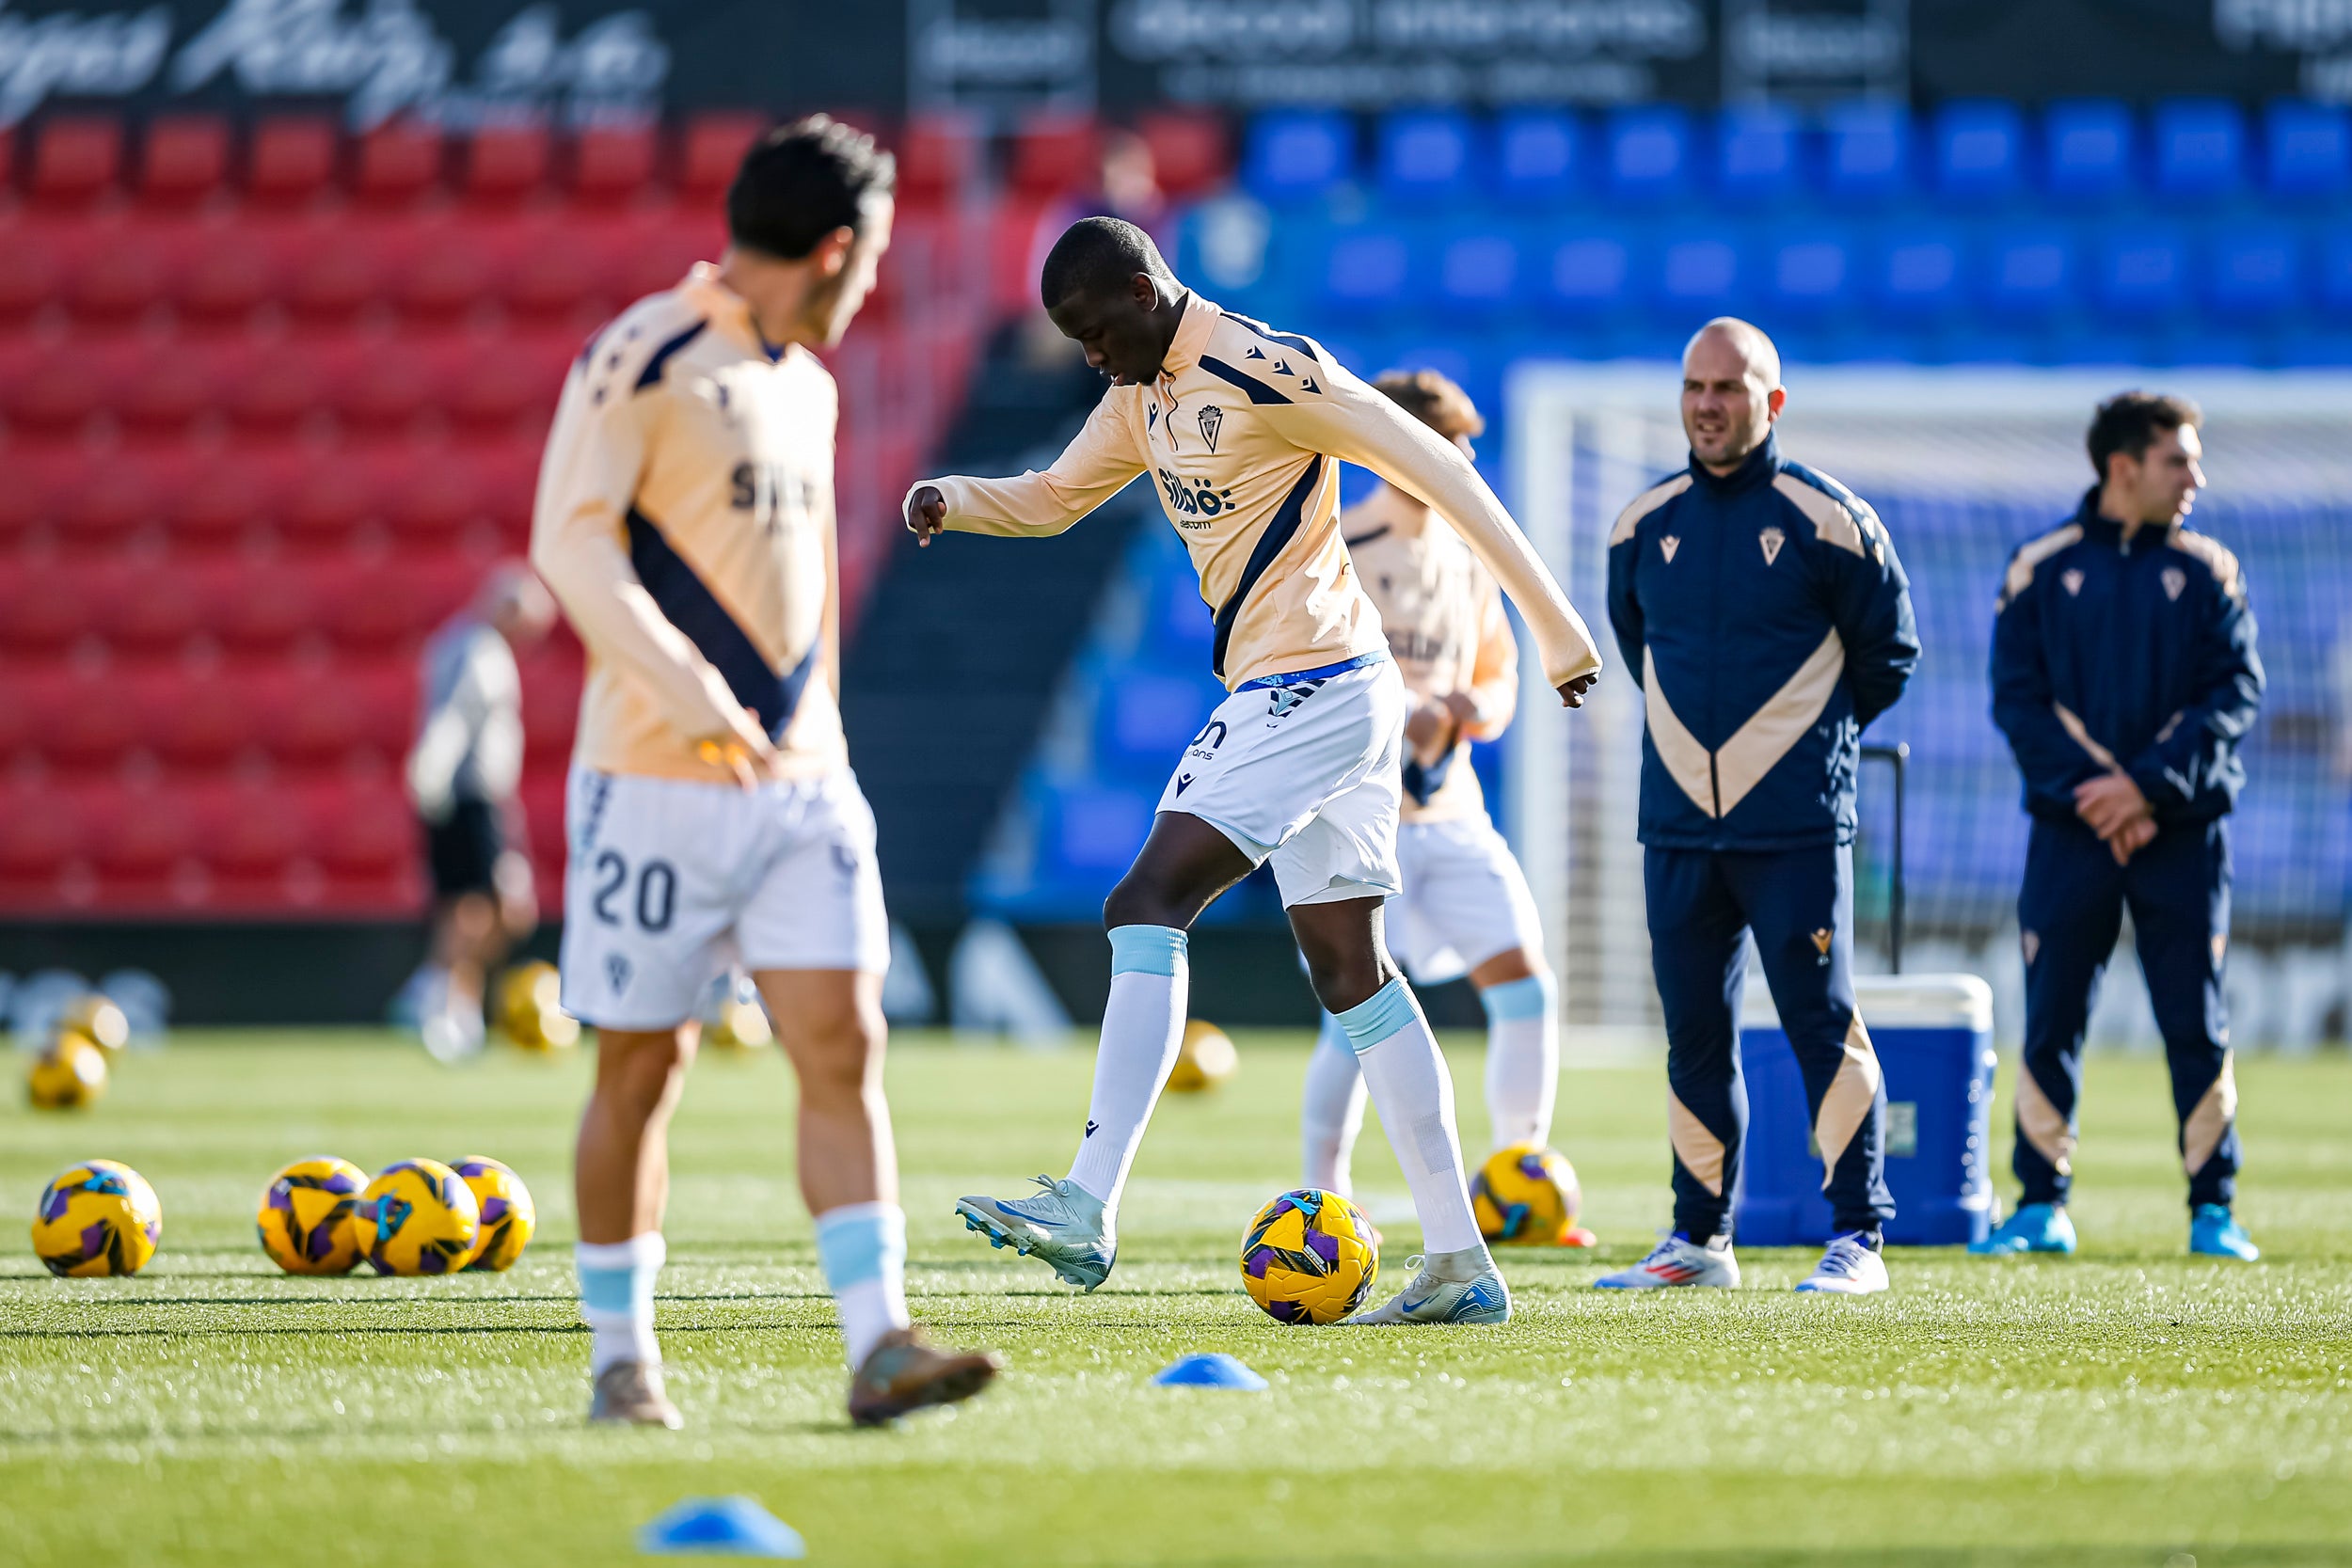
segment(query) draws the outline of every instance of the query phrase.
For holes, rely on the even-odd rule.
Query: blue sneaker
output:
[[[986,1235],[994,1248],[1012,1246],[1018,1253],[1046,1262],[1062,1280],[1089,1292],[1104,1283],[1115,1263],[1116,1243],[1113,1223],[1103,1203],[1069,1180],[1041,1176],[1033,1179],[1041,1191],[1017,1202],[977,1196],[961,1197],[955,1206],[967,1229]]]
[[[2260,1259],[2260,1251],[2228,1208],[2217,1204],[2203,1204],[2194,1211],[2188,1250],[2194,1255],[2220,1257],[2249,1262]]]
[[[2076,1235],[2063,1206],[2039,1203],[2023,1205],[1980,1242],[1969,1243],[1969,1253],[1981,1256],[2004,1256],[2029,1253],[2073,1254],[2076,1249]]]

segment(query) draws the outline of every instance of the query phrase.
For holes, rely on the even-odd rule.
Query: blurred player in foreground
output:
[[[433,899],[429,955],[402,996],[429,1052],[443,1062],[478,1053],[485,1036],[484,1003],[487,976],[537,926],[538,911],[518,793],[524,749],[520,682],[515,649],[536,643],[554,623],[555,605],[545,588],[520,562],[496,567],[469,608],[443,625],[427,642],[423,656],[423,720],[406,765],[406,784],[421,821]]]
[[[2149,993],[2169,1056],[2191,1216],[2190,1251],[2253,1261],[2260,1254],[2232,1212],[2240,1156],[2223,985],[2232,870],[2227,819],[2246,776],[2237,747],[2257,715],[2265,684],[2245,575],[2232,551],[2185,525],[2203,478],[2199,409],[2184,400],[2130,391],[2099,407],[2087,440],[2098,480],[2071,521],[2019,547],[2010,560],[1998,603],[1992,653],[1993,715],[2012,746],[2032,823],[2018,914],[2026,977],[2026,1036],[2016,1086],[2013,1168],[2023,1187],[2021,1205],[1975,1252],[2074,1252],[2076,1238],[2067,1212],[2084,1039],[2092,1000],[2128,906]]]
[[[1522,872],[1490,819],[1469,754],[1471,741],[1498,737],[1512,721],[1518,695],[1518,650],[1494,578],[1432,508],[1386,483],[1339,519],[1358,580],[1375,607],[1407,694],[1398,856],[1405,890],[1385,911],[1391,946],[1414,978],[1467,971],[1490,1022],[1486,1091],[1493,1147],[1549,1140],[1558,1073],[1557,990],[1544,963],[1538,915]],[[1348,1194],[1351,1158],[1366,1103],[1362,1074],[1343,1030],[1327,1012],[1306,1078],[1302,1120],[1304,1180],[1310,1186]],[[1373,387],[1468,454],[1485,422],[1468,395],[1444,375],[1426,370],[1383,374]]]
[[[1625,508],[1609,537],[1609,610],[1621,651],[1642,685],[1646,715],[1638,815],[1652,959],[1666,1028],[1675,1228],[1645,1260],[1596,1282],[1613,1289],[1738,1285],[1730,1218],[1748,1115],[1736,1031],[1751,936],[1804,1082],[1836,1233],[1800,1291],[1860,1294],[1887,1289],[1881,1227],[1895,1212],[1884,1176],[1885,1088],[1851,981],[1852,863],[1860,731],[1900,697],[1920,654],[1904,571],[1874,511],[1838,482],[1784,457],[1772,429],[1787,401],[1776,347],[1753,325],[1724,317],[1705,325],[1686,346],[1680,404],[1692,461]]]
[[[1583,624],[1463,452],[1337,364],[1317,343],[1226,312],[1181,285],[1143,230],[1115,218],[1073,224],[1046,258],[1040,289],[1048,315],[1114,385],[1050,470],[1000,481],[954,476],[917,483],[905,500],[908,524],[926,541],[942,530],[1015,536],[1059,533],[1146,471],[1191,555],[1215,614],[1214,668],[1231,692],[1179,760],[1144,846],[1105,905],[1113,968],[1086,1130],[1070,1175],[1023,1201],[970,1196],[957,1206],[969,1226],[1049,1263],[1061,1277],[1092,1290],[1115,1263],[1117,1205],[1148,1119],[1173,1064],[1186,1016],[1188,927],[1216,896],[1269,860],[1317,996],[1343,1029],[1406,1169],[1428,1249],[1424,1269],[1395,1299],[1349,1322],[1503,1323],[1509,1295],[1474,1223],[1455,1132],[1450,1083],[1433,1034],[1382,941],[1381,906],[1403,887],[1396,847],[1406,695],[1375,610],[1359,586],[1338,531],[1338,462],[1356,461],[1438,510],[1520,606],[1564,703],[1579,706],[1601,662]]]
[[[879,1001],[889,951],[871,816],[848,764],[837,707],[837,587],[833,469],[836,388],[811,350],[837,343],[872,288],[893,223],[894,164],[868,138],[820,116],[771,133],[750,150],[726,197],[730,244],[720,264],[699,263],[677,289],[640,301],[590,341],[568,378],[540,478],[532,555],[590,653],[569,801],[567,905],[561,970],[565,1010],[599,1028],[597,1075],[577,1146],[578,1272],[593,1341],[594,1419],[678,1426],[662,1384],[652,1311],[668,1178],[665,1131],[696,1046],[695,1006],[707,984],[738,958],[752,971],[799,1079],[798,1171],[853,1369],[849,1411],[862,1424],[973,1395],[995,1375],[993,1357],[937,1353],[910,1325],[902,1281],[906,1241],[882,1076],[885,1026]]]

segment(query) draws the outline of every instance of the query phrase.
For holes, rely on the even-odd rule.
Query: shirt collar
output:
[[[2094,484],[2085,492],[2079,503],[2074,520],[2084,531],[2086,537],[2104,544],[2119,542],[2124,534],[2123,523],[2106,515],[2099,509],[2103,486]],[[2165,525],[2143,524],[2133,534],[2134,539],[2143,535],[2170,538],[2182,525],[2175,522]]]
[[[780,361],[790,350],[790,345],[769,344],[756,328],[749,303],[721,281],[719,266],[709,261],[696,261],[677,290],[693,309],[741,347],[760,354],[771,362]]]
[[[1214,327],[1222,315],[1221,308],[1194,292],[1188,292],[1181,303],[1182,317],[1162,365],[1162,379],[1170,379],[1188,372],[1198,364],[1208,344]]]
[[[1742,492],[1777,476],[1783,465],[1775,432],[1772,432],[1738,468],[1725,475],[1718,475],[1707,467],[1692,453],[1688,469],[1696,482],[1719,493],[1733,494]]]

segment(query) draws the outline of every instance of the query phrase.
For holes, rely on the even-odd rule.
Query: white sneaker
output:
[[[1881,1252],[1865,1242],[1862,1232],[1849,1232],[1833,1238],[1814,1273],[1794,1287],[1796,1291],[1851,1294],[1876,1293],[1889,1289],[1889,1276]]]
[[[1416,1323],[1498,1324],[1509,1322],[1511,1306],[1507,1288],[1484,1247],[1408,1259],[1407,1266],[1419,1270],[1412,1281],[1390,1301],[1343,1320],[1343,1325],[1374,1325]],[[1467,1278],[1447,1277],[1466,1274]]]
[[[1033,1256],[1049,1264],[1061,1279],[1090,1292],[1105,1280],[1115,1262],[1116,1242],[1113,1222],[1101,1201],[1072,1182],[1041,1176],[1034,1179],[1042,1191],[1024,1200],[1001,1200],[977,1196],[961,1197],[955,1208],[968,1228],[989,1236],[993,1247],[1011,1246],[1023,1256]]]
[[[1702,1245],[1678,1233],[1665,1236],[1652,1253],[1633,1266],[1596,1280],[1596,1288],[1617,1290],[1644,1290],[1688,1286],[1736,1290],[1740,1283],[1740,1273],[1729,1236],[1717,1236]]]

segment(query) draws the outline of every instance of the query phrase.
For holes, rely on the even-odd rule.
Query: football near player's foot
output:
[[[1483,1246],[1407,1259],[1407,1267],[1419,1270],[1410,1283],[1390,1301],[1343,1320],[1344,1324],[1367,1326],[1411,1323],[1499,1324],[1508,1322],[1511,1311],[1510,1296],[1502,1278]]]
[[[918,1328],[903,1328],[887,1333],[851,1376],[848,1404],[851,1420],[859,1426],[877,1426],[921,1408],[961,1402],[979,1393],[1002,1371],[1003,1360],[994,1354],[945,1352],[930,1345]]]
[[[2025,1204],[1990,1232],[1984,1240],[1970,1243],[1968,1251],[1979,1256],[2005,1256],[2027,1253],[2073,1254],[2076,1249],[2076,1235],[2065,1209],[2054,1203]]]
[[[1890,1288],[1878,1232],[1856,1230],[1833,1237],[1814,1272],[1793,1288],[1799,1292],[1857,1295],[1881,1292]]]
[[[1594,1281],[1597,1288],[1617,1290],[1644,1290],[1686,1286],[1734,1289],[1740,1285],[1740,1272],[1729,1236],[1717,1236],[1704,1244],[1692,1241],[1685,1233],[1676,1232],[1667,1236],[1640,1262]]]
[[[1023,1256],[1032,1256],[1048,1264],[1061,1279],[1089,1292],[1106,1280],[1116,1258],[1116,1239],[1111,1221],[1101,1201],[1069,1180],[1041,1176],[1033,1179],[1041,1190],[1028,1199],[999,1200],[982,1196],[967,1196],[955,1206],[968,1229],[987,1235],[994,1247],[1011,1246]]]
[[[660,1364],[646,1361],[626,1360],[612,1363],[596,1377],[589,1418],[593,1423],[658,1426],[675,1431],[683,1425],[681,1414],[666,1395]]]
[[[2221,1257],[2248,1262],[2258,1260],[2261,1255],[2259,1249],[2227,1207],[2217,1204],[2204,1204],[2198,1207],[2192,1218],[2189,1249],[2193,1255]]]

